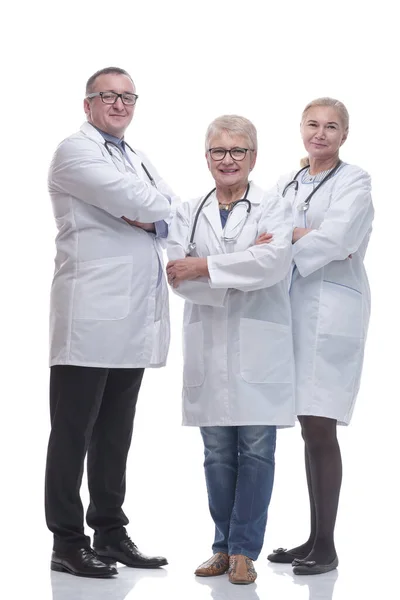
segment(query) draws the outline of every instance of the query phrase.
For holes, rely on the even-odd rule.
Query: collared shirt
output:
[[[224,209],[220,209],[220,216],[222,228],[223,230],[226,224],[227,220],[227,219],[229,215],[229,211],[228,211]]]

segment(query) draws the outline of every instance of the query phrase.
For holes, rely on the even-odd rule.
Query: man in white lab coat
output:
[[[169,343],[168,295],[162,265],[161,238],[167,235],[173,194],[146,157],[126,144],[124,134],[132,119],[137,98],[134,84],[128,73],[118,68],[108,68],[97,72],[88,80],[84,105],[87,121],[79,132],[64,140],[57,148],[49,171],[49,187],[57,228],[55,270],[51,294],[50,337],[50,393],[51,431],[47,457],[45,495],[47,525],[54,535],[51,569],[89,577],[110,577],[118,572],[110,563],[118,561],[132,567],[158,567],[168,563],[164,557],[145,557],[130,539],[125,528],[128,520],[122,509],[125,493],[126,462],[131,439],[136,403],[145,367],[165,366]],[[94,551],[84,531],[83,508],[79,493],[86,453],[90,502],[86,516],[87,524],[94,529]]]

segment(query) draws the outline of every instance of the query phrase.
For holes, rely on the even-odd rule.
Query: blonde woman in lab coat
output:
[[[257,559],[262,547],[273,483],[276,427],[294,425],[294,370],[288,278],[291,260],[292,219],[290,205],[277,194],[268,194],[248,179],[257,157],[257,136],[255,126],[245,118],[231,115],[218,118],[209,126],[206,136],[206,160],[215,182],[215,189],[207,195],[182,205],[171,225],[167,245],[170,262],[167,266],[168,279],[175,292],[185,299],[184,328],[183,423],[200,427],[205,449],[205,470],[210,512],[215,524],[214,555],[194,572],[199,576],[221,575],[229,570],[229,581],[235,584],[253,583],[256,577],[253,561]],[[259,235],[267,233],[264,244],[254,246]]]
[[[370,311],[370,294],[364,259],[370,235],[374,212],[371,197],[370,176],[359,167],[342,162],[338,151],[348,136],[349,116],[343,103],[330,98],[320,98],[308,104],[302,115],[301,134],[308,157],[302,170],[285,177],[279,182],[277,191],[292,203],[294,221],[293,238],[293,271],[290,291],[296,368],[296,408],[305,444],[305,461],[311,513],[311,531],[309,539],[303,544],[289,550],[280,547],[267,557],[273,562],[294,563],[294,573],[300,575],[320,574],[335,569],[339,563],[333,538],[342,477],[341,455],[336,434],[337,424],[349,425],[359,387]]]

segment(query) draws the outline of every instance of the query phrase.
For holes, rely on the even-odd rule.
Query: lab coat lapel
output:
[[[253,208],[253,205],[258,205],[260,204],[265,193],[262,189],[252,182],[250,182],[250,186],[248,195],[248,199],[251,203]]]
[[[141,179],[146,180],[147,180],[147,178],[142,167],[141,160],[137,154],[133,152],[126,146],[125,147],[126,152],[129,157],[129,160],[134,171]]]
[[[125,173],[129,170],[140,174],[140,169],[136,169],[136,165],[134,161],[135,156],[131,151],[129,154],[129,158],[133,160],[131,165],[129,162],[115,146],[109,145],[110,152],[112,153],[112,157],[106,150],[105,156],[109,156],[115,166],[120,172]],[[105,150],[105,140],[99,131],[88,122],[85,122],[81,127],[81,132],[85,134],[90,139],[96,142]],[[137,156],[135,160],[139,160],[139,164],[140,166],[140,161]]]
[[[215,236],[218,244],[218,246],[223,246],[222,242],[222,230],[221,219],[219,211],[218,204],[215,193],[208,199],[208,200],[202,211],[204,216],[208,221]]]
[[[104,144],[104,139],[100,132],[90,123],[88,122],[84,122],[81,127],[80,129],[82,133],[83,133],[89,138],[101,144]]]

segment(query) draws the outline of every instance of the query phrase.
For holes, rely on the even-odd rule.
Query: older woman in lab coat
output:
[[[274,475],[274,457],[277,426],[289,426],[294,424],[294,372],[289,294],[287,277],[291,260],[291,208],[278,194],[267,194],[248,179],[256,161],[257,135],[254,126],[246,119],[236,116],[223,116],[212,122],[206,134],[206,159],[216,187],[209,195],[184,204],[179,208],[170,229],[167,245],[170,261],[167,267],[168,279],[175,292],[186,300],[184,314],[183,424],[200,427],[205,449],[205,471],[211,515],[215,524],[214,555],[196,570],[196,576],[223,575],[228,569],[231,583],[251,583],[257,578],[252,561],[257,559],[262,547]],[[257,237],[266,232],[265,243],[255,246]]]
[[[296,408],[305,444],[305,461],[311,512],[311,534],[305,544],[288,550],[280,548],[267,557],[273,562],[294,562],[294,573],[299,574],[317,574],[336,569],[338,562],[334,541],[334,529],[340,492],[342,471],[340,450],[336,435],[337,424],[349,425],[359,387],[370,311],[370,293],[364,262],[374,214],[371,197],[370,176],[360,168],[340,161],[338,152],[348,135],[349,117],[345,106],[339,101],[329,98],[321,98],[309,103],[302,114],[301,133],[308,156],[303,170],[285,177],[278,184],[278,191],[291,201],[294,221],[293,240],[293,270],[290,295],[291,299],[296,370]]]

